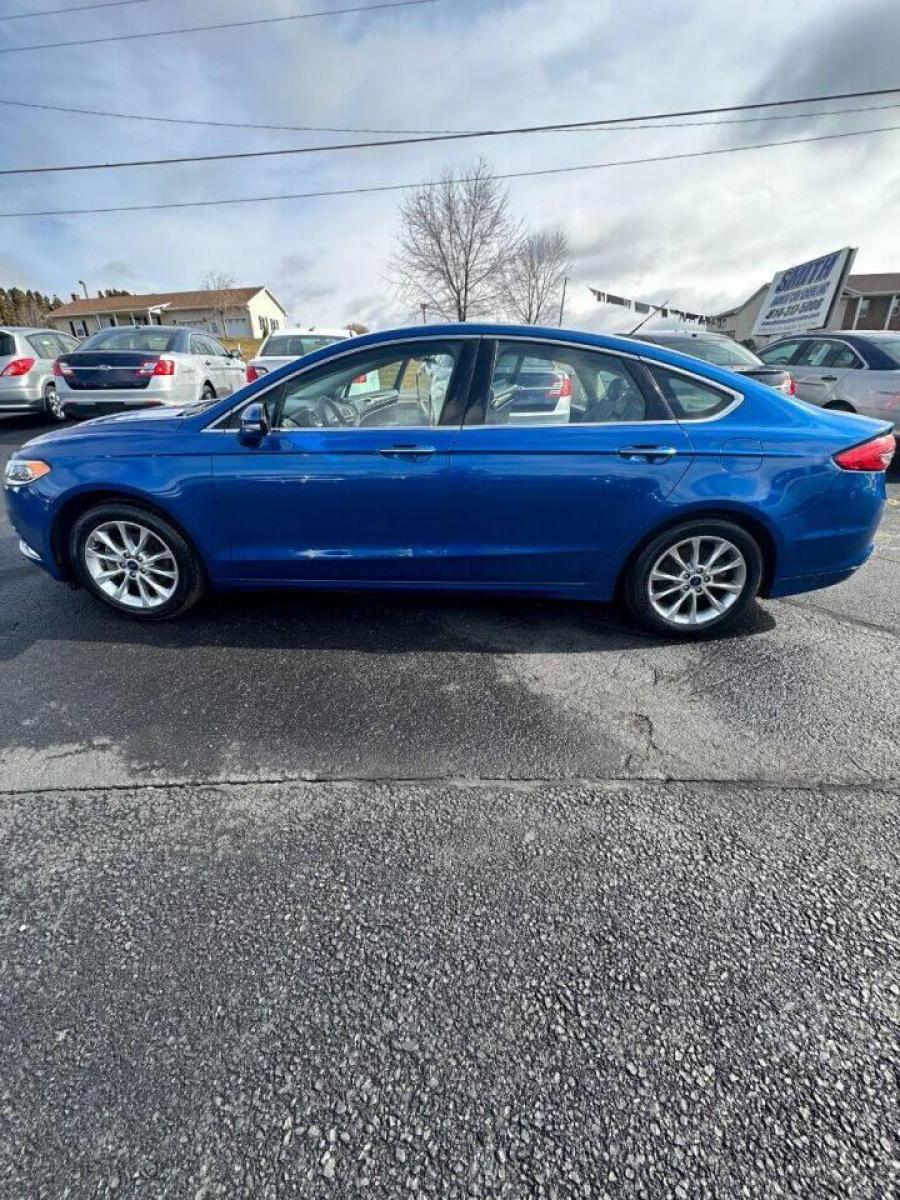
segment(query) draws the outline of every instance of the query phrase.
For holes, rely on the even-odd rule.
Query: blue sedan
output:
[[[56,579],[81,585],[113,610],[140,619],[173,617],[193,606],[208,589],[284,587],[466,589],[610,600],[620,596],[640,623],[666,635],[694,636],[725,629],[757,595],[780,596],[833,585],[853,573],[870,555],[885,500],[885,475],[895,444],[887,424],[839,411],[822,411],[723,369],[648,343],[556,329],[469,324],[408,328],[347,340],[300,358],[225,399],[179,407],[123,406],[122,412],[36,437],[13,456],[6,469],[5,493],[22,552]]]

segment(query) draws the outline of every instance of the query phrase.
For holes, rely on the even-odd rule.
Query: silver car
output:
[[[788,336],[761,349],[758,356],[767,364],[787,368],[795,378],[796,396],[815,405],[855,412],[894,424],[895,434],[900,428],[900,332],[881,331],[835,331],[829,333]]]
[[[78,348],[59,357],[53,367],[60,405],[67,417],[86,417],[151,407],[175,406],[229,395],[244,385],[244,365],[239,351],[230,352],[208,333],[179,326],[146,325],[113,327],[99,331],[81,343]]]
[[[6,326],[0,328],[0,414],[36,412],[63,420],[63,415],[58,400],[56,383],[53,372],[54,360],[78,347],[77,339],[51,329]]]
[[[268,335],[261,345],[258,353],[248,363],[246,369],[246,382],[253,382],[260,377],[305,355],[356,335],[347,328],[333,329],[323,329],[312,327],[307,329],[297,328],[288,328],[276,331]]]

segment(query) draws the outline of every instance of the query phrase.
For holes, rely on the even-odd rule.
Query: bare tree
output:
[[[517,253],[508,260],[502,276],[502,291],[504,307],[510,317],[524,324],[545,324],[555,319],[558,313],[563,283],[569,269],[567,239],[561,229],[531,231],[521,239]]]
[[[234,301],[230,291],[235,287],[235,280],[227,274],[214,272],[209,272],[203,279],[202,288],[209,293],[209,306],[214,310],[221,324],[221,335],[228,336],[226,320],[229,313],[234,311]]]
[[[438,185],[416,189],[400,204],[401,229],[398,246],[391,263],[391,275],[409,302],[417,307],[425,306],[445,319],[462,321],[489,310],[497,298],[499,281],[508,259],[515,255],[522,228],[510,213],[507,189],[494,178],[485,159],[480,159],[460,175],[445,167]]]

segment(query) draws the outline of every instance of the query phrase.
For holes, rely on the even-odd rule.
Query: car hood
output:
[[[74,439],[89,437],[93,439],[99,436],[114,436],[119,433],[135,433],[144,428],[155,433],[174,431],[180,426],[184,418],[192,412],[190,406],[174,408],[145,409],[138,412],[113,414],[53,429],[28,441],[25,445],[29,447],[56,444]]]

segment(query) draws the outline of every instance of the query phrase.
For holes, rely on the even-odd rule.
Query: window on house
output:
[[[868,315],[870,307],[870,297],[861,297],[858,303],[857,319],[865,318]]]

